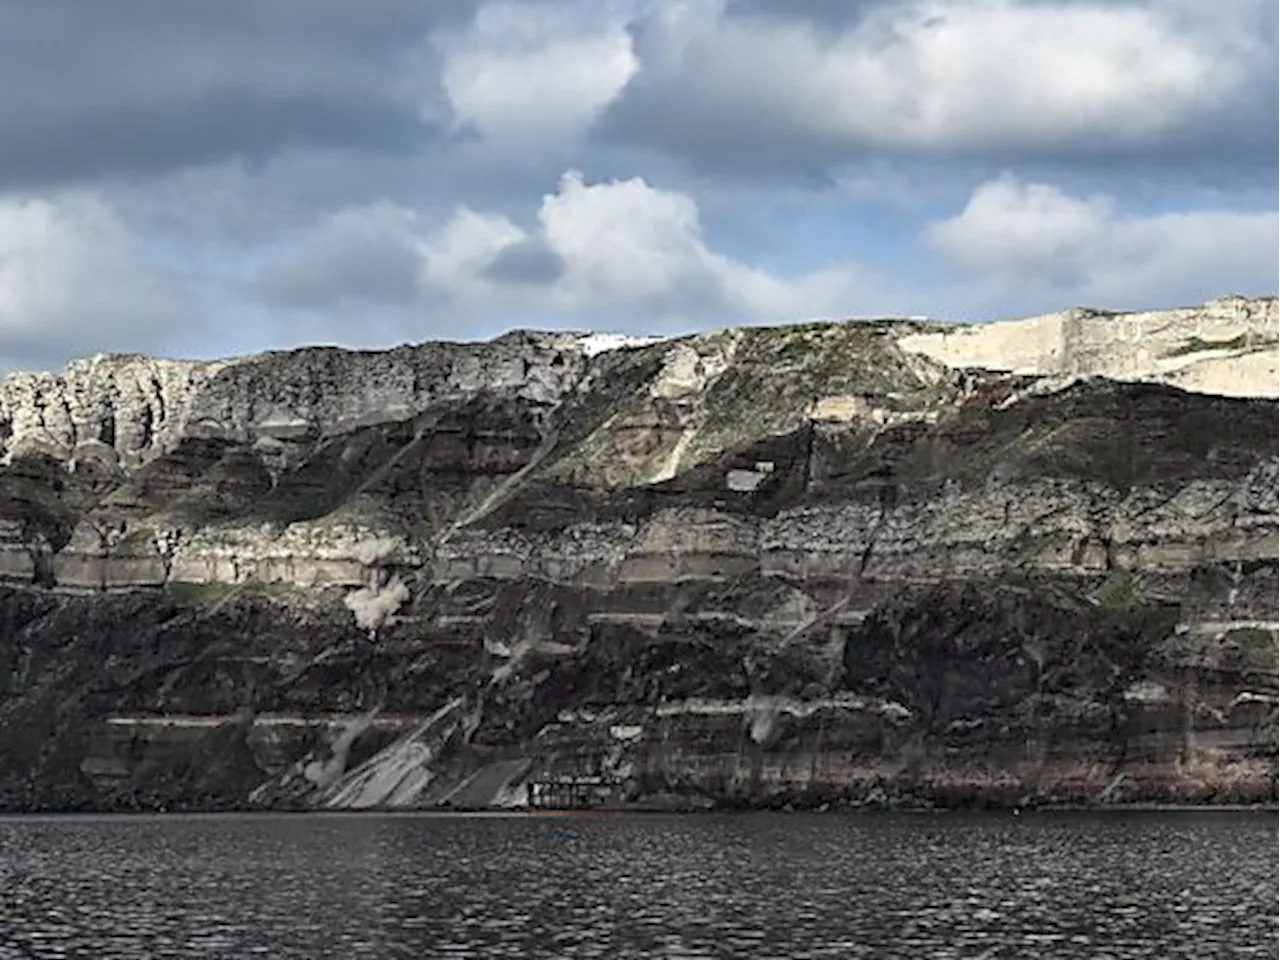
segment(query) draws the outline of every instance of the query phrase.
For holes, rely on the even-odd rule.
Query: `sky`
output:
[[[515,327],[674,334],[729,325],[880,316],[980,319],[1031,315],[1072,306],[1136,309],[1194,304],[1221,295],[1277,292],[1277,12],[1274,0],[380,0],[0,0],[0,369],[49,369],[95,351],[209,357],[320,343],[373,348],[432,339],[485,339]]]

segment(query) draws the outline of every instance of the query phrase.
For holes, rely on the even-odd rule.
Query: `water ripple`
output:
[[[0,819],[0,960],[271,957],[292,960],[419,957],[612,958],[1083,958],[1276,957],[1277,823],[1273,813],[1114,813],[1093,815],[987,816],[816,815],[503,817],[362,816],[36,817]]]

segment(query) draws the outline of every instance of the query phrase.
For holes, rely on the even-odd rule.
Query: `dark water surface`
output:
[[[1171,812],[1031,815],[593,815],[555,817],[308,816],[0,817],[0,960],[39,958],[393,958],[482,957],[989,958],[1276,957],[1277,823],[1276,814]]]

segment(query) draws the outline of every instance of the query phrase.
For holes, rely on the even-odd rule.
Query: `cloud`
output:
[[[1049,310],[1072,304],[1135,308],[1199,302],[1228,293],[1275,294],[1280,246],[1280,220],[1274,210],[1262,212],[1204,209],[1144,215],[1125,214],[1112,196],[1073,197],[1052,185],[1025,182],[1007,173],[978,186],[961,212],[927,227],[926,242],[966,275],[956,300],[1003,312],[999,304],[1020,304],[1022,311]]]
[[[443,85],[458,123],[477,131],[481,137],[505,142],[520,141],[524,146],[559,145],[582,134],[630,79],[638,65],[624,19],[605,4],[586,9],[572,5],[522,2],[496,2],[483,5],[467,32],[442,45]]]
[[[600,138],[616,137],[686,158],[705,170],[756,172],[777,169],[822,171],[870,154],[1003,160],[1143,155],[1149,163],[1176,162],[1176,154],[1162,160],[1159,150],[1193,139],[1198,149],[1226,155],[1239,149],[1224,139],[1204,138],[1204,127],[1244,135],[1253,149],[1268,143],[1265,163],[1274,163],[1275,117],[1255,91],[1275,87],[1275,50],[1258,31],[1265,7],[1253,2],[1228,3],[1211,18],[1184,3],[1014,2],[1010,0],[959,0],[854,4],[851,22],[831,18],[828,4],[806,3],[796,16],[785,13],[780,4],[756,1],[711,17],[704,8],[679,16],[669,8],[636,26],[642,68],[605,116]]]
[[[981,316],[1031,312],[1079,302],[1136,307],[1275,288],[1276,5],[1256,0],[868,0],[226,0],[0,1],[0,362],[45,363],[99,347],[205,353],[287,346],[312,339],[375,346],[406,338],[484,336],[517,324],[669,333],[720,324],[890,313]],[[174,322],[217,314],[218,325]]]
[[[58,200],[30,199],[0,201],[0,365],[58,365],[70,357],[100,351],[160,351],[179,333],[190,334],[199,313],[181,277],[151,256],[108,206],[95,198],[84,196]]]
[[[358,5],[341,0],[222,0],[214,5],[185,0],[123,0],[104,5],[65,0],[0,0],[0,130],[0,189],[163,172],[231,158],[260,162],[291,148],[402,152],[416,150],[438,131],[438,123],[423,102],[425,88],[403,72],[433,67],[410,58],[425,32],[468,15],[470,4],[449,0],[426,4],[410,0],[380,0]]]
[[[686,194],[654,187],[640,177],[590,183],[574,170],[563,176],[556,192],[545,196],[538,211],[536,233],[492,234],[496,241],[487,260],[471,274],[436,275],[440,283],[469,291],[477,308],[487,302],[501,310],[513,308],[491,283],[493,267],[510,249],[533,243],[555,257],[561,269],[537,291],[536,309],[545,315],[570,317],[598,326],[641,322],[651,329],[694,329],[709,323],[745,323],[841,314],[850,310],[874,310],[884,294],[868,270],[848,261],[793,277],[776,275],[714,250],[706,241],[696,203]],[[431,248],[435,251],[450,249],[447,229]],[[529,303],[527,287],[517,292],[521,303]]]
[[[732,0],[728,11],[734,16],[744,18],[758,17],[770,20],[793,21],[807,21],[821,27],[846,28],[866,16],[869,10],[890,0]]]
[[[422,255],[416,233],[416,218],[413,212],[386,201],[361,207],[343,209],[329,215],[260,273],[256,281],[266,301],[285,308],[330,309],[352,303],[393,305],[411,303],[418,297],[421,286]]]
[[[486,278],[500,282],[528,284],[551,284],[564,274],[565,264],[560,255],[543,240],[525,239],[502,247],[481,272]]]
[[[437,228],[414,239],[404,232],[411,215],[384,210],[349,211],[339,223],[328,219],[263,271],[263,289],[279,289],[278,276],[314,278],[305,285],[308,297],[292,297],[292,302],[318,308],[371,298],[379,288],[377,278],[335,267],[348,241],[417,252],[418,318],[443,309],[489,323],[544,316],[579,325],[643,324],[650,329],[694,329],[705,324],[805,318],[862,308],[875,309],[872,297],[880,295],[868,271],[848,262],[795,277],[777,276],[711,249],[704,237],[697,206],[688,195],[654,187],[641,178],[591,183],[572,170],[562,178],[556,191],[543,197],[533,229],[525,229],[505,215],[462,207]]]

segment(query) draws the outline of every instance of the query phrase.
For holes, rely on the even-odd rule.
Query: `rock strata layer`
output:
[[[486,344],[426,344],[382,352],[311,349],[210,363],[96,356],[55,375],[14,374],[0,387],[0,807],[8,809],[154,809],[568,806],[615,804],[709,806],[1275,801],[1277,705],[1277,300],[1230,298],[1197,308],[1129,315],[1085,311],[968,327],[902,320],[736,329],[659,342],[520,332]]]

